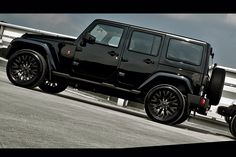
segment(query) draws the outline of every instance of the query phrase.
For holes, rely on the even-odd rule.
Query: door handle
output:
[[[114,51],[109,51],[108,54],[112,56],[119,56],[119,54]]]
[[[150,60],[152,59],[146,58],[148,59],[144,59],[144,62],[148,64],[154,64],[154,61]]]

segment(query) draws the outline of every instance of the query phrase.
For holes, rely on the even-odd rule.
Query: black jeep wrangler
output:
[[[49,93],[58,93],[63,91],[69,86],[76,86],[80,89],[97,92],[126,99],[145,104],[145,110],[149,118],[154,121],[165,124],[172,125],[181,123],[189,117],[191,110],[201,114],[206,114],[211,105],[218,105],[222,92],[225,76],[225,70],[215,67],[210,75],[209,72],[209,66],[214,55],[210,44],[206,42],[186,37],[169,33],[111,21],[98,19],[92,22],[77,39],[64,38],[53,36],[30,34],[25,34],[21,37],[15,39],[9,44],[7,56],[8,61],[6,69],[7,75],[10,81],[15,85],[27,88],[33,88],[37,86],[42,90]]]

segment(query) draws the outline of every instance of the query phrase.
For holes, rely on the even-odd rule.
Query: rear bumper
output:
[[[210,107],[209,103],[209,99],[201,97],[201,96],[196,95],[188,94],[188,100],[187,100],[189,105],[193,108],[195,108],[208,109]],[[201,100],[204,99],[205,101],[205,103],[203,104],[201,104]]]

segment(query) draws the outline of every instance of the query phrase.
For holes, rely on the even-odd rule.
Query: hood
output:
[[[25,33],[27,34],[22,35],[22,39],[23,38],[34,40],[47,41],[62,42],[71,42],[71,43],[75,42],[76,39],[63,37],[55,36],[47,35],[35,34],[31,34]]]

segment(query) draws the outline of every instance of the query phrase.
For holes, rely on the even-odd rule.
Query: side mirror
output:
[[[211,46],[210,50],[210,54],[213,60],[214,56],[213,49]]]
[[[96,38],[89,33],[86,33],[83,37],[81,43],[80,41],[80,46],[85,47],[87,43],[92,44],[94,44],[96,39]]]

